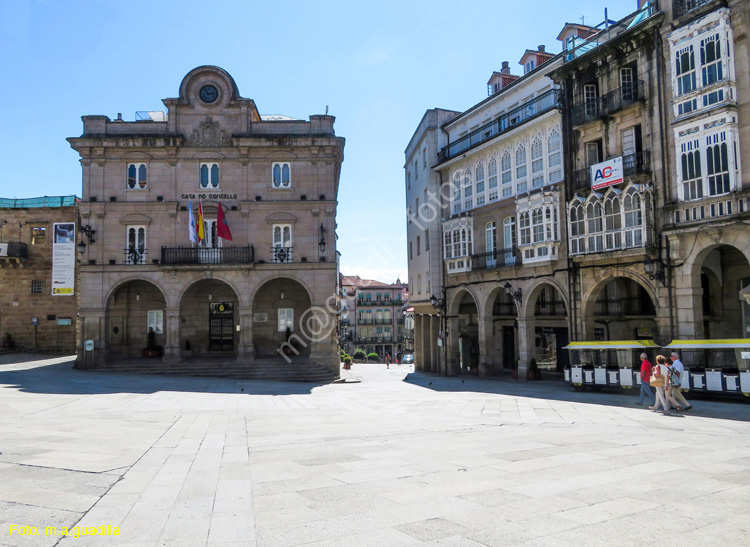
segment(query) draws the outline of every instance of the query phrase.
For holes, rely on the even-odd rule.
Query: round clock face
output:
[[[213,103],[218,97],[218,92],[216,88],[212,85],[204,85],[200,90],[199,95],[201,100],[206,103]]]

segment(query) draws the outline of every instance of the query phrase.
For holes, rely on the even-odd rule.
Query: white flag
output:
[[[189,201],[188,211],[189,215],[189,238],[191,242],[197,243],[198,242],[197,238],[196,225],[192,207],[191,201]]]

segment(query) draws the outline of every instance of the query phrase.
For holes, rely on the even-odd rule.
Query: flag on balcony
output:
[[[202,208],[202,203],[203,202],[199,201],[198,214],[198,221],[197,232],[198,244],[205,240],[204,222],[204,218]]]
[[[189,216],[189,241],[196,243],[198,242],[197,237],[195,218],[193,212],[191,201],[189,200],[188,210]]]
[[[222,206],[220,202],[218,202],[217,223],[217,235],[221,238],[227,240],[232,241],[232,236],[227,222],[225,218]]]

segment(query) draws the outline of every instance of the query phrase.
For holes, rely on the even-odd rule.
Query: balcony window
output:
[[[707,137],[706,141],[708,145],[706,154],[707,156],[707,168],[709,191],[709,195],[713,196],[725,194],[730,191],[730,183],[729,168],[728,151],[725,132],[721,132]]]
[[[585,229],[585,216],[583,207],[579,202],[570,207],[570,223],[571,253],[574,254],[578,254],[585,253],[585,238],[586,234]]]
[[[526,153],[526,148],[523,143],[516,151],[516,193],[519,194],[527,191],[526,177],[527,173],[527,168],[526,164],[527,160]]]
[[[601,204],[597,202],[595,203],[589,203],[586,210],[587,218],[588,248],[589,252],[601,252],[603,249],[603,240],[602,233],[603,229]]]
[[[529,212],[524,212],[519,215],[520,241],[520,245],[531,245],[531,236],[530,219]]]
[[[693,45],[689,45],[676,53],[675,66],[675,72],[677,79],[677,96],[690,92],[696,89],[696,73],[695,66],[694,49]]]
[[[533,243],[539,243],[544,241],[544,217],[543,212],[541,208],[537,208],[532,211],[532,225]]]
[[[140,225],[126,226],[126,263],[131,264],[146,264],[146,226]]]
[[[286,162],[281,163],[272,163],[272,186],[277,189],[282,188],[289,188],[291,185],[291,172],[290,163]]]
[[[723,79],[723,72],[721,60],[721,50],[719,34],[715,34],[701,40],[700,45],[701,70],[702,76],[702,83],[704,87],[712,84]]]
[[[620,249],[622,245],[622,221],[619,195],[615,191],[608,192],[607,197],[604,202],[605,226],[605,246],[607,250],[611,250]]]
[[[485,188],[484,175],[484,167],[481,163],[476,167],[475,174],[475,188],[476,194],[480,194],[484,193]]]
[[[532,186],[534,189],[542,187],[544,184],[544,168],[543,147],[541,139],[537,138],[532,142],[531,149]]]
[[[511,154],[507,150],[503,155],[501,162],[501,171],[502,193],[502,197],[508,197],[513,194],[512,177]]]
[[[497,162],[494,156],[490,160],[488,166],[489,186],[489,190],[497,187],[498,180],[497,177]]]
[[[549,182],[552,184],[562,180],[561,149],[561,137],[559,132],[555,130],[550,135],[548,139],[548,158]]]
[[[489,222],[485,225],[485,250],[487,254],[487,267],[495,267],[496,259],[494,253],[496,249],[497,231],[495,221]]]
[[[596,116],[598,111],[598,84],[585,84],[583,87],[583,96],[584,112],[587,117]]]
[[[681,144],[681,168],[683,195],[683,200],[688,201],[703,198],[703,186],[701,172],[701,163],[699,147],[699,141],[696,139]]]
[[[272,240],[273,244],[272,251],[272,262],[277,263],[292,263],[292,247],[293,243],[292,236],[292,224],[276,224],[272,226]]]
[[[631,187],[626,191],[624,200],[625,224],[625,247],[629,248],[643,246],[643,223],[642,200],[635,188]]]
[[[503,235],[504,247],[506,251],[504,255],[505,264],[508,265],[515,264],[515,254],[512,250],[516,247],[515,216],[505,217],[503,224]]]
[[[219,187],[220,178],[219,177],[220,172],[218,163],[200,163],[200,189],[215,189]]]

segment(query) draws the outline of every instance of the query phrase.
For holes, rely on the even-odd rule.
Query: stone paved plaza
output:
[[[511,545],[537,546],[668,545],[750,545],[750,405],[741,400],[695,400],[692,414],[665,417],[634,405],[634,394],[577,392],[557,382],[522,383],[428,376],[396,365],[356,365],[346,374],[361,383],[319,385],[99,373],[73,370],[69,359],[40,359],[21,362],[18,355],[0,356],[0,544],[11,546],[308,546]],[[119,526],[120,536],[61,537],[45,534],[45,526]],[[10,535],[10,525],[38,526],[38,536]]]

